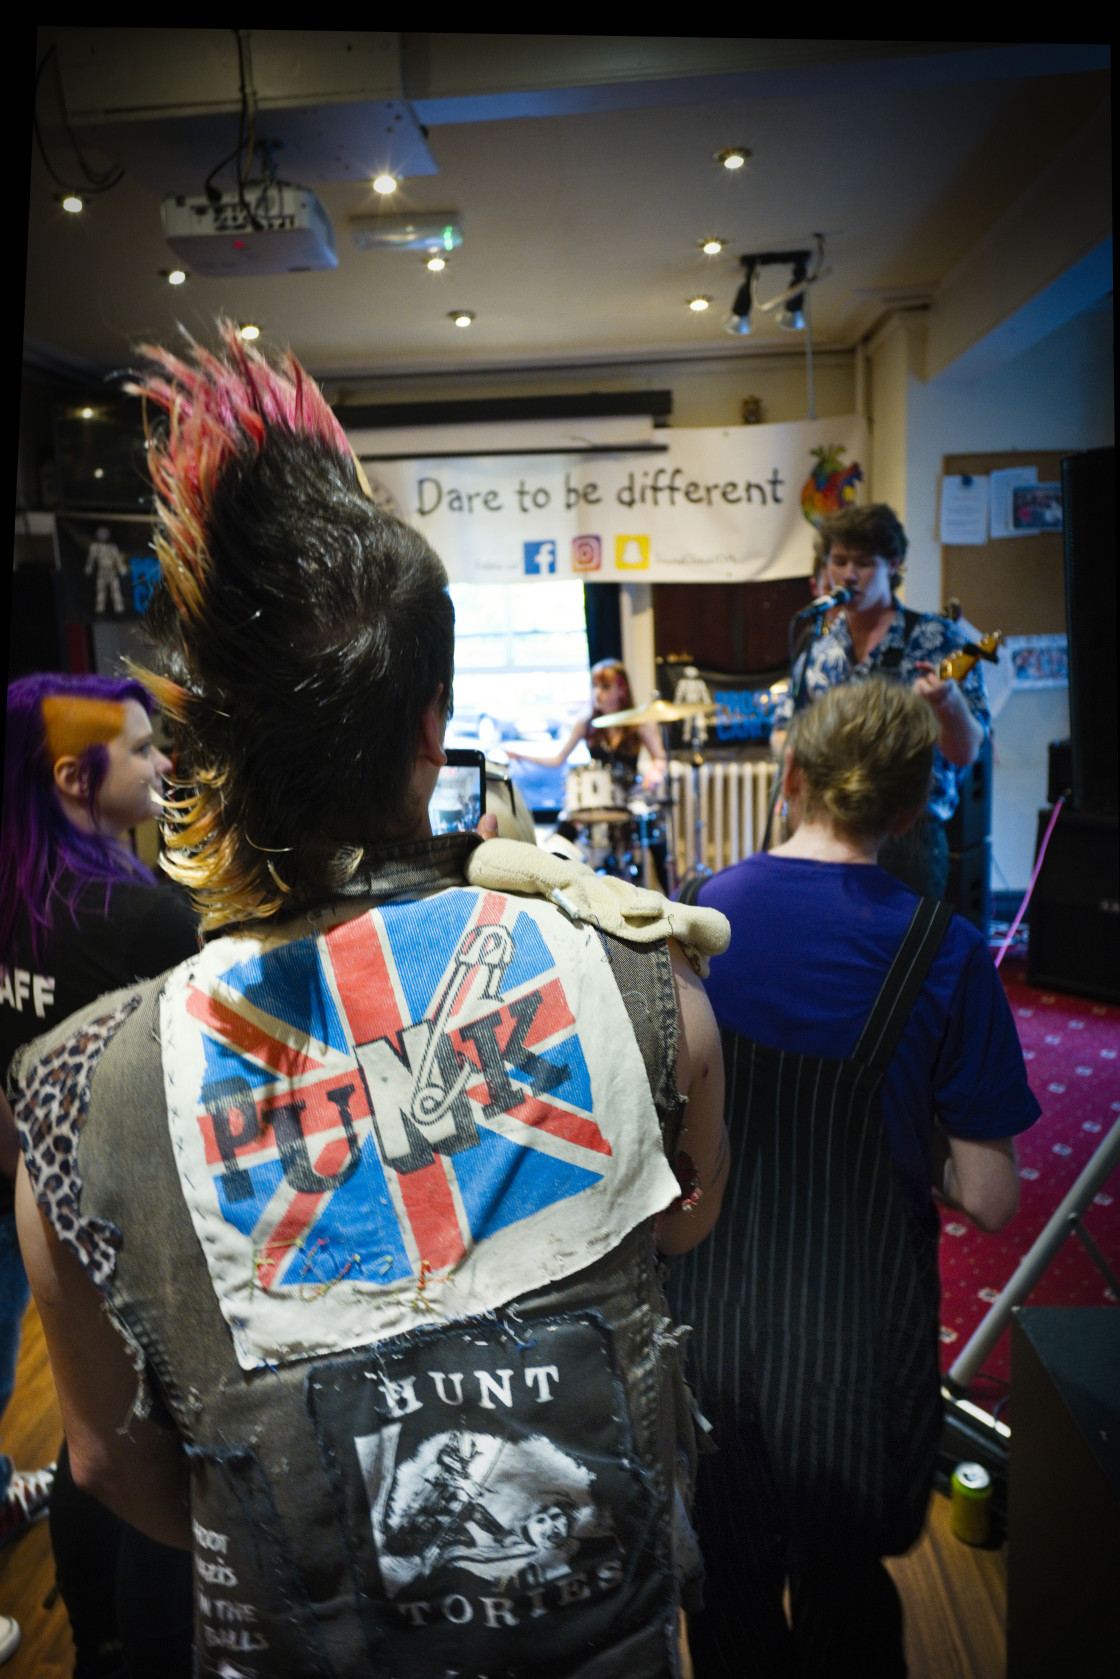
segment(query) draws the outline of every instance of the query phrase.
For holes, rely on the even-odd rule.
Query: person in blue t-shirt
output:
[[[669,1293],[678,1318],[693,1325],[699,1405],[713,1427],[719,1455],[701,1463],[698,1491],[699,1532],[706,1563],[705,1612],[693,1622],[697,1670],[714,1676],[830,1674],[851,1669],[870,1679],[904,1676],[901,1607],[881,1557],[907,1550],[923,1526],[940,1436],[935,1193],[989,1231],[1003,1227],[1018,1205],[1014,1137],[1039,1117],[1009,1007],[982,936],[945,904],[922,898],[875,865],[880,842],[913,822],[926,804],[938,722],[922,694],[882,679],[832,688],[794,719],[784,757],[784,789],[794,832],[775,852],[757,854],[705,882],[697,900],[728,915],[733,932],[729,950],[712,961],[707,988],[722,1035],[727,1078],[726,1115],[734,1162],[721,1221],[703,1249],[674,1265]],[[782,1611],[785,1584],[791,1588],[792,1621]]]

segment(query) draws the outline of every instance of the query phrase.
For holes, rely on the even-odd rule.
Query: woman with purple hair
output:
[[[182,896],[138,860],[128,845],[129,830],[156,815],[169,760],[155,747],[151,725],[153,698],[138,681],[106,676],[49,673],[25,676],[8,688],[2,824],[0,828],[0,1068],[5,1073],[16,1049],[102,994],[174,966],[198,950],[197,920]],[[119,1628],[115,1600],[125,1572],[150,1572],[153,1546],[72,1485],[65,1446],[52,1488],[50,1471],[18,1472],[0,1455],[0,1545],[16,1537],[51,1507],[51,1527],[60,1587],[72,1620],[80,1679],[156,1670],[129,1662],[120,1645],[144,1634],[123,1626],[134,1615],[124,1606]],[[0,1151],[0,1415],[11,1394],[27,1287],[15,1233],[12,1182]],[[157,1611],[165,1622],[177,1590],[173,1582]],[[124,1560],[135,1543],[145,1554],[135,1565]],[[189,1619],[189,1582],[178,1591]]]

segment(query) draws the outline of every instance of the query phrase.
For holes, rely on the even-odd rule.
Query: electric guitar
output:
[[[998,630],[990,634],[982,635],[979,644],[969,642],[943,659],[938,668],[938,674],[941,680],[962,680],[981,658],[994,663],[998,661],[998,649],[1005,639],[1002,632]]]

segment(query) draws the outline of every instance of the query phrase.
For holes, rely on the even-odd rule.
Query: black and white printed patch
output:
[[[356,1595],[372,1605],[371,1641],[392,1669],[419,1675],[447,1670],[543,1674],[646,1620],[652,1592],[665,1591],[662,1567],[654,1562],[657,1505],[650,1478],[635,1463],[626,1397],[614,1367],[610,1332],[596,1314],[582,1313],[522,1323],[474,1322],[383,1345],[368,1355],[317,1368],[308,1380],[308,1400],[321,1450],[351,1542]]]

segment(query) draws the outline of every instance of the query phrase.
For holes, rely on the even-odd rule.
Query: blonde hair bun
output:
[[[811,819],[825,818],[840,832],[862,838],[885,835],[898,820],[926,805],[938,726],[928,703],[908,688],[877,677],[867,681],[832,688],[793,720],[787,744],[805,783],[805,815]]]

